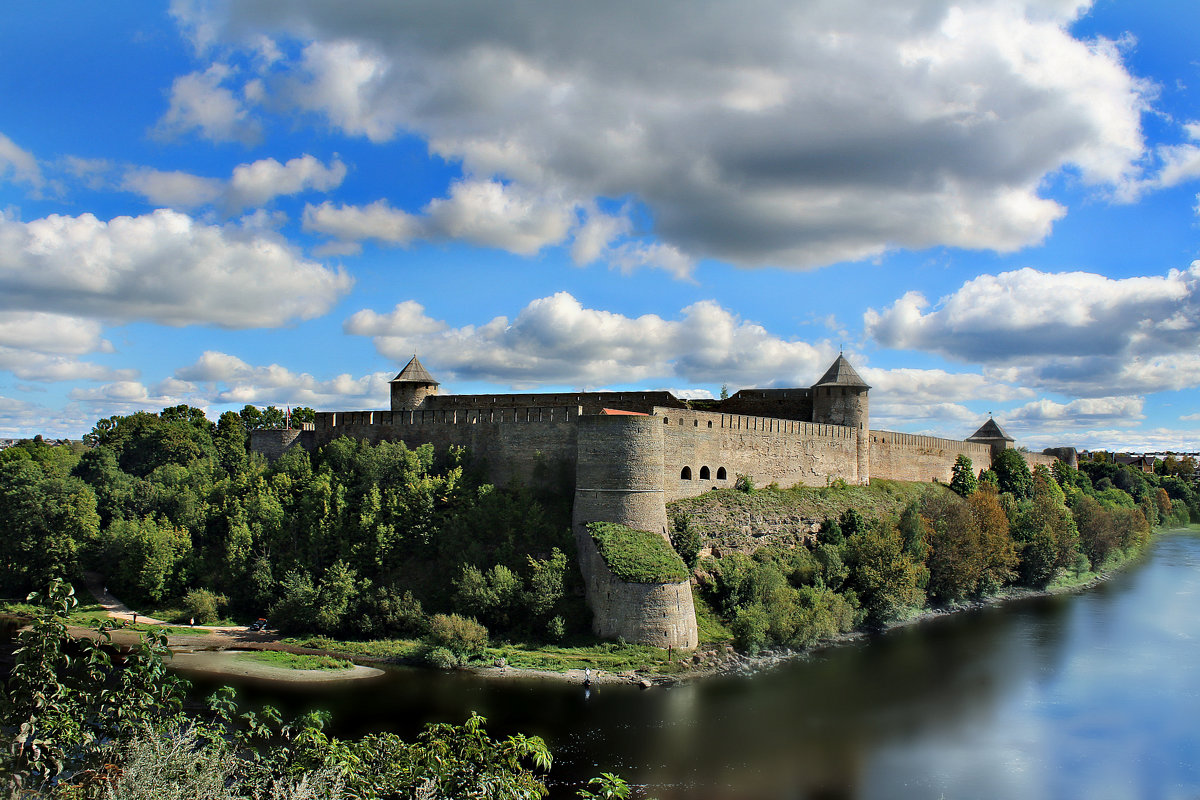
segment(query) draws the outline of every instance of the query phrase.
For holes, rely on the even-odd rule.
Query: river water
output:
[[[833,647],[753,676],[722,678],[665,689],[602,687],[590,691],[546,681],[484,681],[467,675],[407,670],[331,690],[244,685],[242,697],[295,711],[324,707],[333,713],[335,731],[346,736],[381,729],[412,735],[427,721],[461,722],[473,710],[484,715],[496,735],[519,731],[544,736],[555,755],[551,796],[573,798],[572,785],[602,771],[616,772],[658,799],[718,798],[1200,798],[1200,533],[1161,535],[1144,561],[1099,587],[1074,595],[1034,599],[938,618],[864,641]]]

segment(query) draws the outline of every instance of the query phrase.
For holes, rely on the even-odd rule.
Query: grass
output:
[[[354,665],[351,661],[340,659],[325,655],[312,655],[296,654],[278,651],[254,651],[236,654],[237,660],[246,661],[283,669],[300,670],[323,670],[330,671],[351,669]]]
[[[659,535],[651,532],[634,530],[622,525],[606,522],[595,522],[588,525],[588,530],[607,566],[618,579],[626,582],[643,584],[662,583],[677,583],[688,579],[689,571],[675,550]]]
[[[412,639],[386,639],[366,641],[357,641],[339,640],[321,636],[313,637],[289,637],[281,639],[282,643],[303,648],[341,653],[354,657],[391,660],[399,662],[418,662],[425,649],[425,645],[421,641]]]
[[[588,668],[614,673],[631,672],[647,672],[655,674],[672,674],[683,671],[685,667],[678,652],[672,652],[668,662],[668,651],[648,646],[604,642],[577,646],[559,645],[533,645],[521,643],[510,643],[485,649],[484,656],[489,662],[503,658],[509,667],[554,672],[563,672]]]
[[[143,613],[147,616],[157,619],[164,620],[182,625],[187,625],[192,617],[192,613],[180,607],[169,606],[165,607],[154,607],[144,611],[139,610],[139,614]],[[246,624],[224,616],[216,621],[198,624],[221,626],[234,626]]]

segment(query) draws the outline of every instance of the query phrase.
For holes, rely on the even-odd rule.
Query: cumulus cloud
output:
[[[187,385],[204,384],[212,386],[211,398],[213,402],[225,404],[285,405],[340,409],[350,407],[369,408],[385,406],[390,396],[389,381],[393,374],[382,372],[358,377],[342,374],[327,380],[320,380],[307,373],[296,373],[280,365],[253,366],[235,356],[216,351],[206,351],[196,362],[175,372],[174,378]]]
[[[0,311],[0,371],[9,371],[19,379],[41,382],[84,380],[111,380],[136,376],[136,370],[111,368],[78,359],[79,355],[95,352],[112,352],[112,345],[101,337],[102,326],[95,320],[42,312]]]
[[[210,324],[228,328],[271,327],[324,314],[352,286],[349,276],[302,258],[276,235],[260,231],[203,224],[184,214],[162,209],[139,217],[117,217],[105,222],[88,213],[77,217],[53,215],[26,223],[0,215],[0,309],[41,311],[117,321],[148,320],[170,325]]]
[[[211,204],[223,195],[222,182],[216,179],[202,177],[179,171],[161,171],[144,167],[128,170],[122,179],[121,188],[143,196],[152,204],[176,208],[191,208]]]
[[[643,205],[661,242],[689,259],[716,257],[738,264],[807,267],[874,256],[893,248],[958,247],[1010,251],[1042,240],[1065,209],[1039,194],[1045,177],[1067,168],[1091,186],[1118,187],[1135,180],[1144,151],[1141,117],[1152,91],[1126,70],[1118,43],[1075,39],[1069,28],[1091,3],[1024,0],[798,3],[781,1],[696,7],[681,0],[654,3],[470,5],[423,2],[348,7],[304,0],[280,15],[264,0],[222,4],[178,4],[179,23],[218,52],[242,49],[253,61],[270,41],[271,65],[244,82],[294,110],[376,143],[415,133],[438,155],[460,163],[478,188],[497,178],[551,203],[560,197],[579,204],[603,197]],[[227,87],[240,79],[219,64],[178,80],[166,123],[220,132],[236,128],[245,109]],[[582,238],[576,259],[587,262],[599,230]],[[560,223],[544,219],[533,240],[550,240]]]
[[[154,132],[161,137],[169,138],[196,130],[205,138],[214,142],[239,141],[247,145],[260,137],[260,126],[251,116],[243,101],[224,84],[235,78],[235,71],[227,64],[215,63],[203,72],[194,72],[175,79],[172,84],[168,110],[158,123]]]
[[[43,177],[39,166],[34,156],[14,143],[10,138],[0,132],[0,179],[5,179],[10,173],[13,179],[26,183],[36,188],[42,187]]]
[[[997,379],[1092,396],[1177,389],[1200,384],[1194,352],[1200,347],[1200,260],[1185,270],[1172,270],[1165,275],[1116,279],[1088,272],[1047,273],[1029,268],[974,278],[933,305],[919,293],[909,292],[883,311],[869,309],[864,316],[866,334],[884,346],[937,352],[953,359],[988,365]]]
[[[303,224],[306,230],[333,236],[345,242],[356,242],[369,239],[388,244],[405,245],[415,240],[456,240],[524,255],[533,255],[545,247],[563,243],[577,220],[575,203],[533,195],[516,186],[506,185],[496,181],[466,179],[452,183],[448,197],[432,199],[418,215],[391,207],[384,199],[365,206],[335,205],[329,202],[305,208]]]
[[[336,158],[327,166],[312,155],[306,154],[282,163],[272,157],[236,166],[228,180],[198,176],[180,171],[161,171],[144,167],[131,168],[124,175],[120,188],[142,195],[152,204],[185,209],[219,203],[229,214],[244,208],[262,206],[277,197],[298,194],[307,190],[327,191],[340,185],[346,174],[346,166]]]
[[[501,316],[481,324],[455,328],[427,316],[422,305],[408,300],[386,315],[363,309],[345,321],[346,333],[373,337],[377,351],[400,364],[415,352],[444,380],[477,380],[522,387],[551,384],[591,387],[622,385],[653,379],[729,385],[731,389],[744,386],[808,386],[833,359],[833,348],[777,337],[758,324],[742,319],[712,301],[701,301],[683,309],[679,318],[670,320],[651,314],[634,318],[586,307],[565,291],[532,301],[512,319]]]

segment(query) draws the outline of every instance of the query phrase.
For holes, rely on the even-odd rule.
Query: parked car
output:
[[[255,622],[251,624],[249,629],[252,631],[262,631],[266,630],[268,624],[268,620],[264,618],[258,618]]]

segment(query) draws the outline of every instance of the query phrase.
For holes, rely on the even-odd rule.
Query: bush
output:
[[[430,649],[426,654],[425,659],[428,664],[439,669],[454,669],[458,667],[460,662],[457,656],[450,649],[440,646]]]
[[[735,490],[747,493],[752,493],[756,487],[753,479],[751,476],[742,474],[737,474],[734,486]]]
[[[702,542],[700,535],[692,524],[690,516],[682,513],[678,513],[673,516],[672,525],[671,544],[689,569],[694,569],[698,561]]]
[[[471,618],[467,618],[454,614],[436,614],[429,619],[429,640],[436,647],[440,646],[448,649],[459,656],[478,654],[488,645],[488,629]]]
[[[189,618],[202,625],[213,624],[220,618],[220,610],[228,603],[228,598],[223,595],[219,595],[209,590],[200,588],[189,591],[183,599],[183,606]]]

